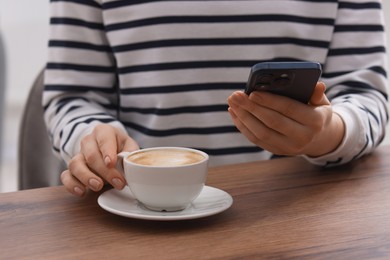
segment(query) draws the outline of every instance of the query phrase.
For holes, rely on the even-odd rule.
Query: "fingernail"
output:
[[[236,118],[237,118],[236,114],[234,112],[233,108],[230,108],[229,106],[228,111],[231,116],[231,117]]]
[[[109,166],[111,162],[111,160],[109,156],[107,156],[104,158],[104,162],[106,166]]]
[[[123,189],[124,185],[123,181],[121,179],[117,178],[113,178],[112,181],[114,187],[119,190]]]
[[[94,191],[98,191],[100,188],[100,182],[97,180],[92,178],[92,179],[89,180],[89,184],[92,190],[93,189]]]
[[[81,188],[76,186],[77,187],[73,187],[75,188],[73,189],[75,194],[79,196],[81,196],[85,193],[84,192]]]

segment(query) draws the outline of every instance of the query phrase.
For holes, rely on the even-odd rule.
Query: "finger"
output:
[[[231,108],[228,108],[228,111],[233,121],[233,122],[239,131],[251,142],[259,146],[261,146],[262,143],[258,141],[260,141],[246,126],[240,118],[235,112],[233,107],[229,107]]]
[[[325,94],[326,88],[326,87],[325,83],[321,82],[318,82],[315,88],[312,96],[310,99],[310,100],[309,104],[313,106],[330,105],[330,103]]]
[[[239,120],[233,120],[240,131],[242,133],[253,143],[263,148],[279,154],[299,154],[306,144],[311,141],[313,135],[311,132],[311,128],[301,123],[286,116],[278,111],[264,107],[251,101],[250,99],[236,92],[230,99],[231,108],[235,115]],[[307,113],[313,113],[311,107],[294,101],[294,102],[310,111]],[[284,97],[274,95],[269,98],[280,99],[284,99]],[[305,114],[300,115],[305,117]]]
[[[287,97],[282,96],[262,91],[263,92],[257,91],[259,92],[252,92],[248,99],[256,104],[278,112],[279,113],[294,120],[296,120],[300,117],[296,116],[306,110],[307,110],[307,105],[300,102]]]
[[[105,164],[108,168],[112,168],[116,166],[117,154],[122,151],[131,151],[138,150],[139,148],[138,144],[124,132],[122,130],[109,125],[100,125],[96,127],[94,132],[96,137],[96,141],[102,155],[103,160]]]
[[[228,111],[230,114],[235,125],[244,136],[251,142],[261,148],[273,153],[278,154],[290,155],[285,148],[290,146],[287,145],[287,141],[282,141],[282,137],[277,138],[280,144],[272,143],[272,138],[271,137],[274,133],[266,127],[264,126],[263,131],[259,130],[255,133],[246,127],[246,126],[241,120],[240,122],[240,117],[235,114],[233,109],[229,107]]]
[[[104,184],[103,180],[93,172],[91,170],[87,165],[87,164],[83,155],[82,154],[78,154],[69,162],[68,169],[73,177],[77,179],[80,183],[94,191],[98,191],[101,190]]]
[[[252,92],[250,96],[249,95],[249,100],[259,105],[275,111],[296,122],[304,126],[310,125],[314,122],[318,120],[318,113],[316,110],[317,107],[302,103],[298,101],[283,96],[277,95],[271,93],[263,92],[257,91],[259,92]]]
[[[126,183],[124,177],[116,168],[112,167],[111,168],[107,167],[100,152],[99,147],[93,136],[86,136],[82,141],[82,147],[81,152],[88,168],[95,173],[112,185],[115,189],[122,190]],[[116,160],[116,152],[115,154],[114,160]],[[92,184],[97,184],[94,180]],[[92,190],[96,191],[95,189]]]
[[[253,132],[249,130],[245,123],[240,119],[240,116],[237,116],[233,108],[229,108],[228,111],[232,118],[233,122],[238,129],[243,135],[247,137],[248,140],[255,144],[260,146],[261,142],[259,142],[260,140],[257,136],[253,134]]]
[[[229,106],[232,106],[234,102],[234,104],[240,105],[241,102],[245,102],[245,98],[246,100],[248,97],[246,94],[240,91],[235,91],[228,97],[227,101]]]
[[[68,192],[80,197],[84,196],[86,191],[86,187],[71,174],[69,170],[66,170],[62,172],[60,178],[62,183]]]
[[[112,163],[111,167],[115,167],[118,159],[117,153],[124,151],[128,151],[129,152],[134,151],[139,149],[139,146],[135,140],[131,138],[126,134],[128,133],[124,133],[119,129],[117,129],[118,132],[116,136],[117,140],[117,144],[118,150],[116,154],[111,158],[111,163]]]
[[[130,137],[126,137],[124,141],[123,142],[123,148],[118,152],[125,151],[134,151],[140,149],[138,144],[131,138]]]
[[[229,112],[232,116],[233,121],[242,134],[244,134],[248,139],[248,140],[257,145],[262,147],[267,143],[274,143],[274,145],[278,146],[281,144],[286,144],[285,135],[264,123],[263,118],[259,115],[258,110],[261,110],[262,108],[258,106],[257,107],[253,106],[249,111],[242,108],[243,102],[239,105],[235,102],[231,102],[231,106]]]
[[[275,138],[281,138],[280,133],[284,136],[288,136],[292,137],[296,140],[301,139],[302,134],[306,131],[303,125],[298,121],[286,116],[282,113],[276,110],[278,108],[272,109],[264,106],[260,103],[255,102],[241,93],[237,93],[232,96],[231,100],[231,104],[239,118],[246,126],[249,129],[257,135],[258,135],[259,127],[265,128],[263,127],[266,126],[268,131],[271,129],[278,133]],[[247,115],[241,111],[238,110],[243,108],[255,118],[251,118]],[[277,96],[273,95],[271,98],[277,99],[281,98],[284,99],[284,97]],[[259,125],[260,121],[264,126],[263,126]],[[261,137],[262,139],[269,137]],[[294,104],[299,102],[293,102]],[[249,119],[245,119],[245,117]]]
[[[93,132],[93,134],[95,137],[97,145],[102,157],[102,159],[104,163],[107,167],[113,167],[115,166],[113,158],[115,158],[118,151],[117,133],[115,128],[109,125],[103,124],[96,126]]]

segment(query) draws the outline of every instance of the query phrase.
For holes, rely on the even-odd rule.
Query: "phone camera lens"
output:
[[[260,76],[259,76],[258,80],[258,84],[270,84],[272,80],[273,76],[272,78],[272,75],[265,74]]]
[[[290,82],[290,78],[286,74],[282,74],[280,77],[276,78],[273,82],[275,86],[276,87],[283,87],[287,86]]]

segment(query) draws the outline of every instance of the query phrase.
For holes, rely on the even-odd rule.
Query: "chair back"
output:
[[[43,80],[44,72],[42,70],[36,79],[29,93],[28,98],[23,113],[20,126],[18,152],[19,190],[52,186],[56,186],[60,184],[60,174],[66,167],[65,163],[53,154],[52,148],[44,121],[43,115],[42,96],[44,85]]]

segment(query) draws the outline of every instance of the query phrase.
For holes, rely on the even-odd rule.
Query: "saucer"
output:
[[[210,186],[204,186],[204,187],[200,195],[184,210],[172,212],[158,212],[149,210],[136,200],[128,187],[126,187],[122,190],[111,189],[101,194],[98,199],[98,203],[100,207],[109,212],[120,216],[139,219],[167,221],[193,219],[210,216],[224,211],[232,205],[233,201],[232,197],[224,191]]]

